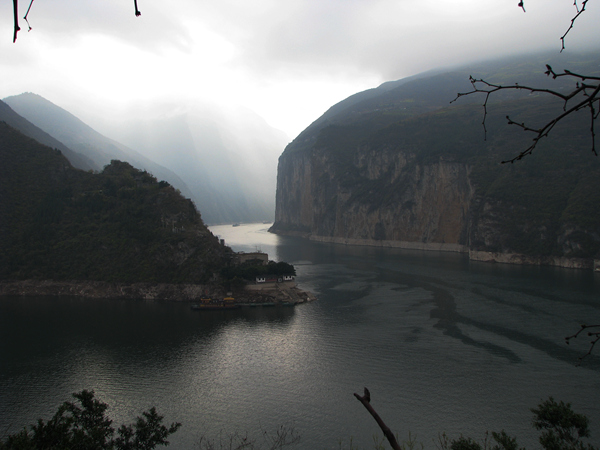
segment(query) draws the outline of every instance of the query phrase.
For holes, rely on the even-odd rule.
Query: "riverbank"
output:
[[[600,271],[600,260],[589,258],[575,258],[552,256],[539,256],[511,253],[503,253],[471,250],[466,245],[446,243],[431,243],[385,240],[361,239],[311,235],[307,232],[289,231],[269,231],[277,235],[299,237],[317,242],[330,243],[355,246],[369,246],[387,248],[395,248],[426,251],[437,251],[463,253],[468,254],[470,260],[475,261],[508,264],[525,265],[552,266],[566,268]]]
[[[42,280],[18,280],[16,281],[0,281],[0,296],[74,296],[95,299],[111,298],[116,299],[180,301],[197,301],[204,297],[223,297],[227,295],[225,289],[217,285],[146,283],[118,283],[99,281],[64,281]],[[303,303],[317,299],[312,293],[299,289],[293,282],[273,283],[275,286],[262,285],[264,289],[253,289],[251,284],[250,289],[243,289],[232,292],[237,303]]]

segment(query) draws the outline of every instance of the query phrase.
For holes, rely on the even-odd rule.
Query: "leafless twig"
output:
[[[473,87],[472,91],[458,94],[450,103],[457,101],[460,97],[480,93],[485,93],[485,100],[483,104],[484,113],[482,123],[485,137],[487,137],[486,121],[488,112],[487,107],[490,96],[495,93],[502,90],[523,90],[532,93],[543,93],[560,98],[564,102],[562,112],[558,114],[551,120],[538,128],[531,127],[522,122],[517,122],[506,116],[509,125],[514,125],[534,134],[533,141],[529,147],[513,158],[501,163],[512,163],[532,153],[541,139],[548,136],[557,123],[574,113],[583,109],[588,109],[590,116],[590,132],[592,143],[592,151],[594,155],[598,154],[595,144],[595,121],[598,117],[600,112],[600,99],[599,95],[600,89],[600,77],[577,74],[566,70],[562,73],[555,73],[551,66],[546,65],[546,74],[554,79],[561,77],[568,77],[577,80],[576,88],[566,95],[554,90],[524,86],[517,84],[504,86],[490,83],[482,79],[476,79],[470,76],[470,81]],[[583,0],[579,7],[577,0],[573,0],[576,10],[576,14],[572,19],[569,27],[561,38],[561,53],[565,48],[565,38],[574,26],[575,22],[585,10],[588,0]],[[525,13],[524,0],[522,0],[518,4]]]
[[[363,397],[356,393],[354,395],[363,405],[371,415],[376,421],[382,431],[384,435],[388,440],[393,450],[401,450],[401,448],[392,432],[389,427],[385,424],[381,418],[370,404],[370,394],[369,390],[365,386],[364,391]]]
[[[584,330],[589,329],[595,329],[595,331],[588,331],[587,336],[592,338],[590,341],[590,346],[587,353],[579,358],[580,363],[583,359],[591,354],[595,345],[600,339],[600,324],[596,325],[590,325],[582,324],[580,329],[574,334],[570,336],[565,337],[566,344],[570,344],[570,340],[578,337]]]
[[[17,38],[17,34],[20,29],[19,25],[18,24],[18,0],[13,0],[14,23],[14,28],[13,43],[15,43]]]
[[[598,106],[600,102],[600,77],[583,75],[566,70],[562,73],[556,73],[550,65],[546,65],[546,74],[554,79],[561,77],[567,77],[577,80],[575,89],[566,94],[554,90],[521,85],[517,84],[511,85],[498,85],[482,79],[477,79],[470,76],[470,80],[473,90],[463,93],[458,93],[455,99],[449,103],[453,103],[464,96],[480,93],[486,94],[483,106],[484,112],[482,124],[487,138],[486,120],[488,115],[487,106],[491,95],[501,90],[518,90],[551,95],[560,99],[564,102],[562,112],[539,128],[533,128],[523,123],[519,123],[506,116],[509,125],[515,125],[534,135],[532,144],[526,149],[513,158],[501,163],[513,162],[520,160],[527,155],[531,154],[541,139],[548,136],[557,123],[569,115],[586,108],[589,110],[591,122],[590,127],[590,132],[592,140],[592,152],[596,155],[598,154],[595,145],[595,121],[598,117]]]
[[[28,31],[31,31],[32,28],[29,23],[27,18],[32,6],[34,0],[31,0],[30,4],[24,17],[24,19],[27,23],[28,27]]]
[[[17,39],[17,34],[20,29],[18,22],[18,0],[13,0],[14,24],[13,44]],[[32,28],[29,23],[27,18],[32,6],[34,0],[31,0],[24,19],[27,23],[29,30],[30,32]],[[137,0],[134,0],[135,15],[140,17],[141,13],[139,10],[137,4]]]
[[[576,9],[577,13],[571,20],[570,26],[569,27],[560,39],[561,41],[561,53],[565,48],[565,39],[567,35],[573,28],[576,20],[585,10],[586,5],[588,1],[589,0],[583,0],[580,9],[577,3],[577,0],[574,0],[574,5]]]

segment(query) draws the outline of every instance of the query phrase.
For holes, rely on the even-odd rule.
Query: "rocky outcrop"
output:
[[[117,283],[98,281],[63,281],[41,280],[20,280],[18,281],[0,281],[0,296],[75,296],[96,299],[108,298],[121,299],[165,300],[186,301],[196,300],[204,296],[210,295],[213,290],[208,285],[151,283]]]
[[[19,280],[17,281],[0,281],[0,297],[5,296],[73,296],[91,299],[122,299],[145,300],[188,301],[197,301],[204,297],[223,298],[229,294],[219,285],[148,283],[116,283],[97,281],[64,281],[42,280]],[[300,289],[293,283],[277,283],[258,287],[253,285],[233,293],[236,303],[301,303],[312,301],[316,299],[312,293]]]
[[[401,152],[381,152],[357,150],[353,156],[355,172],[351,180],[339,176],[339,164],[324,151],[316,152],[309,156],[304,153],[285,154],[280,158],[278,170],[281,182],[278,186],[276,218],[272,231],[284,234],[302,234],[314,240],[385,246],[431,245],[463,252],[467,245],[469,209],[473,192],[469,177],[469,167],[465,164],[442,161],[429,164],[413,163],[414,156]]]

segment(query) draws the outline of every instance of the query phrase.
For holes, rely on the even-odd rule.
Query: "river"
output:
[[[580,323],[600,322],[600,274],[589,271],[471,262],[462,254],[326,244],[268,234],[266,224],[210,227],[237,251],[265,251],[272,259],[295,264],[299,287],[313,292],[319,300],[294,307],[265,307],[227,311],[192,311],[187,303],[37,297],[0,299],[0,434],[13,433],[40,417],[49,418],[59,404],[81,389],[91,389],[110,406],[108,412],[115,423],[132,422],[141,411],[155,405],[167,422],[178,421],[184,425],[171,439],[171,449],[198,448],[201,437],[217,438],[236,432],[259,437],[263,431],[273,432],[280,425],[293,428],[302,438],[295,448],[309,449],[373,448],[373,435],[382,436],[376,424],[352,394],[369,387],[372,405],[402,441],[409,435],[433,449],[441,431],[455,438],[462,433],[483,440],[485,432],[505,430],[517,436],[520,446],[538,447],[529,409],[550,396],[572,403],[575,410],[589,415],[594,445],[600,444],[600,348],[578,366],[578,358],[588,350],[589,340],[584,336],[565,346],[564,337],[577,331]]]

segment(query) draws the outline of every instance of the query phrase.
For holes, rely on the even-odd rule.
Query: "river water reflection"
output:
[[[566,347],[563,337],[576,331],[580,323],[600,320],[600,277],[589,271],[470,263],[463,255],[316,243],[296,238],[273,236],[263,224],[211,227],[237,251],[266,251],[271,259],[288,261],[296,266],[298,286],[316,293],[318,301],[293,308],[279,307],[203,312],[193,311],[184,303],[129,301],[93,301],[77,298],[3,298],[0,302],[0,432],[13,432],[41,417],[47,417],[74,391],[93,388],[99,397],[110,405],[109,413],[116,423],[132,421],[141,411],[155,405],[168,421],[180,421],[184,425],[172,439],[171,449],[194,448],[202,435],[218,437],[219,433],[271,431],[281,424],[293,426],[302,437],[298,449],[338,449],[340,441],[372,449],[372,436],[381,432],[352,394],[369,386],[373,405],[402,440],[410,433],[432,449],[439,432],[483,438],[484,431],[505,429],[518,436],[520,445],[536,447],[529,409],[549,396],[567,401],[591,418],[593,443],[600,443],[600,358],[592,356],[576,367],[577,358],[587,350],[586,339]]]

